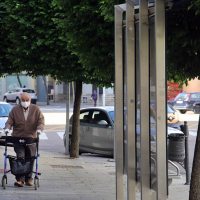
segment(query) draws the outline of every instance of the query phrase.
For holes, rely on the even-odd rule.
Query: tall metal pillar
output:
[[[149,96],[149,76],[150,78],[149,69],[149,29],[148,24],[149,26],[148,11],[148,1],[146,0],[140,0],[139,5],[139,55],[140,77],[140,100],[141,118],[140,116],[141,122],[141,147],[140,145],[141,151],[141,195],[143,200],[149,199],[150,193],[150,146],[149,144],[150,140],[149,134],[150,136],[149,114],[149,103],[150,105]]]
[[[70,114],[69,116],[70,112],[70,83],[66,83],[66,125],[65,129],[66,137],[65,143],[66,145],[65,150],[65,154],[69,154],[69,124],[70,126],[69,121]]]
[[[166,143],[167,139],[166,126],[166,79],[165,56],[165,4],[163,0],[155,0],[155,4],[150,2],[148,6],[148,0],[127,0],[125,4],[115,6],[115,149],[116,171],[116,200],[123,200],[124,195],[123,190],[123,174],[124,170],[123,155],[124,151],[123,146],[124,140],[123,136],[124,130],[124,126],[126,125],[127,142],[125,154],[127,166],[127,197],[128,200],[135,200],[139,198],[142,200],[151,199],[163,200],[167,198],[167,162],[166,158],[167,150]],[[150,130],[150,121],[152,116],[150,116],[150,76],[153,83],[152,93],[155,91],[156,101],[156,115],[153,116],[156,120],[156,141],[150,141],[150,134],[153,134]],[[126,10],[126,34],[123,34],[123,18]],[[124,125],[123,109],[127,109],[127,119]],[[124,96],[122,95],[126,95],[126,108],[124,107],[123,102]],[[140,192],[141,196],[136,195],[136,188],[141,190]],[[126,94],[123,88],[125,78],[126,80]],[[136,128],[136,122],[140,123],[140,128]],[[138,121],[136,113],[140,113],[140,118]],[[152,22],[151,27],[151,35],[150,32],[150,17]],[[150,75],[150,61],[152,66],[152,70]],[[151,157],[155,162],[151,165]],[[124,78],[124,70],[126,65],[125,76]],[[153,18],[155,10],[155,19]],[[154,167],[151,172],[151,166]]]
[[[135,117],[135,83],[135,32],[134,13],[134,9],[135,3],[131,0],[127,0],[126,7],[126,77],[127,95],[127,99],[126,97],[127,103],[127,137],[127,194],[127,199],[130,200],[135,200],[136,198],[136,189],[135,191],[136,183],[136,149],[134,148],[136,145],[136,141],[135,132],[136,128]]]
[[[167,174],[163,172],[167,172],[167,163],[166,156],[162,156],[167,154],[166,139],[167,141],[166,124],[167,120],[166,119],[166,79],[165,56],[165,2],[162,0],[156,0],[155,3],[155,37],[156,55],[155,59],[156,63],[156,95],[157,107],[156,112],[157,124],[156,122],[157,128],[157,143],[156,141],[157,147],[157,199],[166,199],[167,197]]]
[[[116,167],[116,200],[123,200],[123,147],[123,29],[122,25],[123,19],[123,13],[126,9],[123,4],[115,6],[115,150],[114,155],[115,153]]]

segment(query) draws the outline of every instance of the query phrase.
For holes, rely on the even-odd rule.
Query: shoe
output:
[[[33,186],[33,185],[32,181],[27,181],[26,184],[28,186]]]
[[[24,183],[23,181],[17,181],[13,184],[18,187],[23,187]]]

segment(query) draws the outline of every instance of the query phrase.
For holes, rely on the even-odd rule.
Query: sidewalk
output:
[[[82,155],[77,159],[70,159],[68,155],[66,155],[62,152],[51,150],[44,150],[40,150],[39,165],[39,172],[41,172],[40,181],[40,186],[37,191],[33,187],[25,186],[21,188],[17,188],[13,185],[15,181],[14,177],[10,172],[8,175],[7,189],[0,188],[0,200],[70,200],[115,200],[115,164],[111,159],[98,156],[93,156],[89,154]],[[173,181],[169,188],[169,200],[187,200],[188,196],[189,186],[185,186],[185,178]],[[3,176],[3,165],[4,161],[3,157],[0,159],[1,173]],[[126,183],[124,183],[124,199],[126,199]],[[4,151],[4,147],[0,146],[0,154],[3,155]],[[14,155],[13,149],[9,147],[8,152]]]

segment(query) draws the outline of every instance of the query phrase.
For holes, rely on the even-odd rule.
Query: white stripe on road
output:
[[[57,132],[57,133],[62,140],[63,138],[64,132]]]
[[[197,132],[195,132],[189,131],[189,135],[196,136],[197,136]]]
[[[47,134],[43,132],[42,133],[39,137],[41,140],[48,140]],[[62,132],[57,132],[58,135],[62,140],[63,138],[64,131]]]
[[[44,133],[42,133],[39,137],[39,139],[46,140],[48,139],[47,135]]]

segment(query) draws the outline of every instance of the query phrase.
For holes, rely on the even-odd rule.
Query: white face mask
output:
[[[28,102],[24,101],[26,102],[21,102],[22,107],[26,108],[30,106],[30,101]]]

